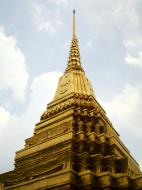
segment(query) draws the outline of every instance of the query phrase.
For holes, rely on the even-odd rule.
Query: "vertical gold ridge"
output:
[[[75,14],[75,10],[73,10],[73,38],[76,38],[76,25]]]

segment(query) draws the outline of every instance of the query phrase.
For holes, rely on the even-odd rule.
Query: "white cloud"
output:
[[[38,32],[39,31],[44,31],[52,33],[56,33],[57,30],[64,25],[64,23],[60,17],[61,17],[59,11],[55,11],[53,12],[49,10],[48,11],[48,6],[45,4],[43,4],[35,2],[33,5],[33,13],[34,21],[34,25]]]
[[[6,108],[0,107],[0,125],[2,125],[6,124],[7,120],[8,122],[9,116],[9,112],[6,110],[4,109]]]
[[[55,93],[58,82],[58,80],[61,75],[61,73],[57,71],[52,71],[54,72],[44,73],[41,76],[37,77],[34,78],[31,88],[32,90],[31,98],[32,96],[32,104],[33,104],[38,107],[38,112],[43,112],[46,107],[47,102],[51,101]]]
[[[20,149],[23,148],[24,144],[24,140],[32,135],[34,128],[35,123],[39,122],[40,116],[47,106],[47,103],[52,100],[53,96],[55,93],[57,86],[59,78],[61,75],[61,73],[57,71],[52,71],[54,72],[45,73],[39,76],[34,78],[31,87],[30,101],[29,104],[22,114],[13,114],[9,115],[8,120],[4,126],[1,122],[0,132],[1,136],[0,141],[1,159],[1,163],[0,172],[4,172],[7,170],[13,169],[13,164],[15,152]],[[2,109],[2,111],[5,115],[5,110]],[[1,110],[0,113],[1,115]]]
[[[136,47],[137,45],[137,43],[133,40],[135,39],[125,39],[127,40],[123,41],[123,45],[128,48],[129,47]]]
[[[0,30],[0,73],[0,90],[5,89],[10,89],[13,91],[14,95],[18,97],[18,98],[22,98],[24,97],[25,89],[27,84],[28,78],[27,68],[26,67],[24,54],[22,52],[18,47],[17,45],[16,38],[12,36],[8,36],[4,33],[4,29]]]
[[[126,52],[131,53],[137,53],[141,51],[142,47],[142,13],[142,2],[139,0],[121,0],[117,1],[111,0],[104,1],[104,0],[100,1],[94,0],[88,0],[83,2],[79,0],[78,5],[83,19],[90,27],[93,32],[92,39],[94,34],[102,39],[110,43],[117,43],[124,45]]]
[[[141,49],[142,47],[142,36],[138,35],[134,35],[136,36],[130,38],[126,38],[124,39],[123,44],[126,48],[126,49],[130,49],[131,51],[132,48],[136,49],[137,48]]]
[[[117,29],[122,35],[122,37],[126,38],[127,36],[131,36],[135,30],[136,33],[137,26],[139,25],[139,16],[137,11],[136,10],[136,6],[137,2],[134,0],[128,0],[122,1],[124,0],[116,1],[118,2],[112,0],[104,1],[94,1],[90,0],[86,1],[82,4],[80,0],[79,6],[81,6],[81,9],[83,13],[84,16],[85,14],[85,21],[93,27],[92,23],[95,23],[94,26],[95,33],[103,38],[105,38],[105,40],[112,39],[116,33]]]
[[[53,3],[58,6],[65,5],[68,3],[68,0],[49,0],[50,3]]]
[[[87,48],[91,49],[89,48],[91,48],[93,44],[93,40],[89,40],[87,43]]]
[[[0,26],[0,31],[4,32],[5,30],[3,26],[1,24]]]
[[[125,56],[125,61],[126,63],[131,65],[138,66],[142,67],[142,50],[140,53],[139,51],[138,57],[134,57],[128,53],[127,54],[126,58]]]
[[[140,86],[133,86],[129,84],[125,86],[125,87],[118,95],[114,96],[112,100],[109,102],[105,102],[101,101],[108,115],[114,124],[114,127],[118,129],[124,129],[128,131],[126,132],[131,132],[134,136],[141,137],[142,139],[142,132],[141,134],[142,126],[142,114],[141,110],[142,104],[141,100],[142,94],[142,87]]]

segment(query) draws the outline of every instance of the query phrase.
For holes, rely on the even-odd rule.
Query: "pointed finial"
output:
[[[76,38],[76,31],[75,18],[75,10],[73,10],[73,38]]]

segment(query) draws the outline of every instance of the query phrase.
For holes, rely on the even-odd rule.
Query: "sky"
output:
[[[25,139],[31,137],[33,134],[35,124],[39,122],[42,112],[46,109],[47,103],[51,101],[55,93],[59,78],[64,72],[67,62],[72,35],[72,9],[76,10],[77,33],[79,44],[82,64],[87,76],[92,83],[94,90],[97,99],[106,111],[107,115],[120,135],[120,138],[130,151],[132,155],[141,166],[142,164],[142,110],[141,112],[142,103],[141,99],[142,95],[142,1],[140,0],[83,0],[23,0],[0,0],[0,173],[8,171],[13,169],[14,165],[15,152],[23,148],[25,143]]]

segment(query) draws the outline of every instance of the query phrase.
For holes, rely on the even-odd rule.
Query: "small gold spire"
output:
[[[76,28],[75,15],[75,10],[73,10],[73,38],[76,38]]]

